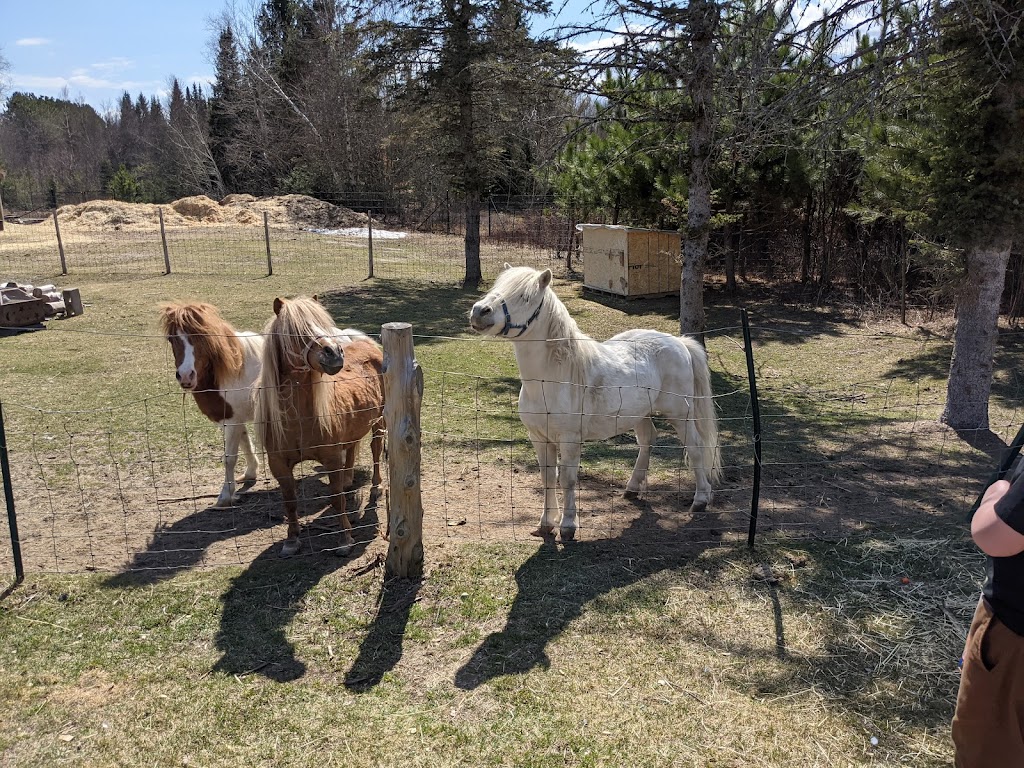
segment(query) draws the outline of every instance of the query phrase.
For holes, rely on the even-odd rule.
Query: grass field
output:
[[[758,545],[746,547],[752,473],[752,424],[738,310],[723,292],[708,289],[708,339],[728,473],[712,510],[699,520],[684,515],[693,484],[668,433],[662,432],[649,492],[634,506],[619,497],[636,452],[629,438],[588,446],[584,459],[581,541],[571,546],[542,545],[524,534],[539,513],[536,466],[515,410],[518,380],[510,346],[470,336],[464,317],[480,293],[425,279],[370,280],[321,268],[311,255],[309,271],[257,276],[38,274],[65,287],[79,287],[87,306],[83,317],[51,321],[45,331],[0,339],[0,384],[28,577],[0,602],[1,763],[13,765],[293,765],[742,766],[947,765],[957,661],[980,581],[982,563],[964,531],[963,518],[994,462],[937,424],[949,355],[948,321],[905,327],[864,311],[787,305],[774,293],[747,285],[764,428],[764,472]],[[241,329],[262,328],[274,296],[318,292],[339,323],[375,332],[383,321],[410,321],[426,382],[423,412],[426,575],[422,582],[381,585],[384,542],[375,534],[385,509],[365,508],[354,554],[340,559],[325,545],[286,562],[276,555],[282,534],[274,482],[264,477],[247,503],[221,514],[207,509],[220,485],[220,435],[176,389],[169,347],[155,328],[155,308],[161,301],[190,298],[212,301]],[[628,302],[584,294],[576,280],[560,280],[555,287],[584,330],[601,339],[629,327],[676,328],[674,300]],[[1001,336],[992,403],[993,430],[1005,440],[1021,422],[1020,333]],[[306,468],[306,527],[315,533],[320,481]],[[490,254],[489,279],[508,253]],[[13,573],[6,548],[0,566]]]

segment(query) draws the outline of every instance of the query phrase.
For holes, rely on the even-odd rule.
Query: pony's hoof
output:
[[[349,542],[343,544],[332,550],[332,554],[338,557],[347,557],[351,553],[354,543],[355,542]]]
[[[214,508],[229,508],[233,506],[237,503],[236,497],[223,495],[218,497],[214,504]]]
[[[287,539],[282,545],[280,556],[283,558],[291,557],[299,552],[301,548],[301,542],[297,539]]]
[[[626,489],[623,495],[625,499],[630,500],[635,500],[639,498],[639,492],[637,491]]]
[[[698,515],[702,514],[706,511],[707,507],[707,502],[693,502],[688,512],[692,515]]]
[[[530,533],[531,535],[545,539],[550,539],[554,537],[554,526],[546,525],[542,525]]]
[[[560,527],[560,538],[562,542],[567,542],[574,541],[576,533],[576,527]]]

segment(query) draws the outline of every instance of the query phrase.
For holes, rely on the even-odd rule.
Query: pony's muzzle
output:
[[[478,332],[482,332],[494,326],[493,311],[490,305],[479,302],[472,307],[470,314],[470,325],[472,329]]]
[[[321,370],[328,375],[332,375],[336,374],[344,368],[344,355],[340,348],[336,348],[332,346],[326,345],[321,347],[318,356],[318,360]]]
[[[190,390],[196,386],[196,374],[194,370],[184,374],[180,371],[175,371],[176,378],[183,389]]]

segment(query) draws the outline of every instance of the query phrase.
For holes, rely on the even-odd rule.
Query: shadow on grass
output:
[[[455,675],[455,686],[470,691],[499,676],[526,673],[535,668],[549,669],[551,662],[546,650],[549,643],[564,632],[568,625],[582,615],[586,606],[606,593],[637,583],[664,570],[685,568],[708,544],[695,542],[687,533],[687,527],[706,527],[707,516],[695,517],[686,525],[671,533],[659,529],[657,517],[645,501],[636,501],[641,513],[615,540],[575,542],[564,545],[546,540],[516,572],[517,593],[503,629],[489,635]]]
[[[303,610],[305,597],[322,579],[363,554],[376,537],[378,528],[378,510],[375,503],[364,508],[358,524],[353,526],[354,546],[343,557],[327,550],[303,557],[283,560],[279,557],[280,545],[276,544],[266,549],[234,580],[222,599],[224,606],[215,644],[222,654],[212,671],[235,675],[258,674],[278,682],[294,681],[305,674],[306,666],[295,654],[294,647],[285,632],[297,614]]]
[[[468,314],[473,304],[484,294],[480,291],[443,285],[425,286],[422,281],[377,280],[320,295],[320,300],[341,327],[354,327],[372,335],[379,335],[381,325],[388,322],[399,321],[412,323],[417,345],[443,343],[449,339],[429,337],[449,337],[469,333]]]
[[[344,679],[344,685],[355,692],[365,692],[379,684],[385,674],[396,666],[402,655],[404,637],[411,611],[422,585],[422,580],[390,579],[384,581],[378,600],[376,613],[368,631],[361,643],[358,655]]]
[[[757,591],[778,591],[783,611],[793,615],[815,615],[820,622],[819,651],[794,655],[770,673],[752,663],[765,655],[764,649],[744,648],[690,633],[692,639],[749,659],[751,666],[737,665],[730,674],[732,685],[767,699],[786,698],[813,690],[838,712],[852,716],[883,741],[891,754],[913,750],[908,727],[945,731],[952,715],[958,682],[957,662],[977,598],[977,585],[984,570],[983,557],[966,535],[951,526],[910,533],[898,528],[881,531],[871,538],[834,543],[810,542],[795,546],[796,551],[817,564],[816,573],[800,579],[796,589],[783,578],[778,587],[760,582]],[[932,765],[946,764],[933,758]]]
[[[202,564],[208,549],[216,543],[246,536],[257,531],[279,529],[281,542],[286,534],[280,490],[275,487],[271,490],[258,490],[243,494],[240,504],[230,508],[207,507],[167,525],[156,528],[145,551],[136,553],[126,568],[105,581],[104,586],[111,588],[136,587],[148,585],[171,579],[178,574]],[[300,519],[314,515],[327,508],[329,489],[321,474],[299,478],[297,485]],[[369,484],[370,474],[366,468],[357,468],[355,475],[356,488]],[[350,504],[353,496],[350,490]]]

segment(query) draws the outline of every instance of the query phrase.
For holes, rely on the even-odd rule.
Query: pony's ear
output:
[[[506,262],[505,261],[503,269],[507,270],[508,269],[512,268],[512,266],[510,263]]]
[[[284,300],[279,297],[275,297],[273,305],[275,315],[279,315],[281,310],[284,305]]]
[[[551,282],[552,278],[552,273],[550,269],[546,269],[540,273],[539,279],[538,281],[540,289],[542,290],[546,289]]]

